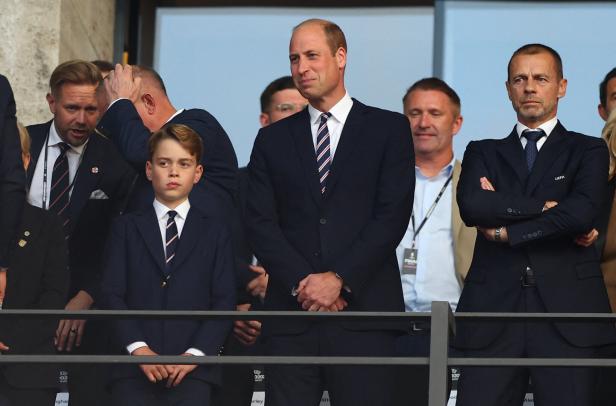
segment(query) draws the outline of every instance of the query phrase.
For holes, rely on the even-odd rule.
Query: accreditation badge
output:
[[[418,252],[413,243],[412,248],[405,248],[404,250],[402,266],[402,275],[416,275],[417,269],[417,256]]]

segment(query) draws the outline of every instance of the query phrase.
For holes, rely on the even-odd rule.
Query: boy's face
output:
[[[196,163],[196,158],[192,155],[177,141],[170,139],[163,139],[158,145],[151,160],[146,163],[146,173],[147,177],[152,183],[156,198],[162,203],[170,208],[174,208],[185,200],[188,196],[194,184],[199,181],[203,173],[203,166]]]

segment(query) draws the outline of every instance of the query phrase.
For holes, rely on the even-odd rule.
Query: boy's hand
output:
[[[143,372],[150,382],[155,383],[162,380],[167,378],[169,374],[166,366],[158,364],[139,364],[140,368]],[[130,355],[139,356],[154,356],[159,355],[152,350],[147,346],[143,346],[145,347],[140,347],[134,350]]]
[[[197,367],[196,363],[195,365],[167,365],[166,367],[169,374],[168,377],[166,386],[167,388],[174,387],[178,386],[187,374],[193,371]],[[192,356],[194,355],[189,353],[185,353],[181,356]]]

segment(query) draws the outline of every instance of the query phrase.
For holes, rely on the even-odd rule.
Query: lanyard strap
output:
[[[411,217],[414,236],[412,237],[414,241],[417,237],[417,236],[426,223],[428,219],[431,215],[436,207],[448,185],[451,182],[453,174],[451,174],[445,182],[432,205],[430,207],[424,218],[417,229],[415,229],[415,225],[414,210],[413,211]]]

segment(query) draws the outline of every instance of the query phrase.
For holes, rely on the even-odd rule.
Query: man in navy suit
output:
[[[404,311],[404,306],[395,250],[410,218],[414,182],[412,141],[408,121],[403,115],[367,106],[349,97],[344,85],[347,49],[345,36],[337,24],[322,20],[307,20],[293,30],[289,51],[292,76],[299,91],[310,103],[307,109],[261,129],[255,142],[249,166],[248,226],[256,256],[270,274],[264,306],[272,310],[337,311]],[[272,366],[267,369],[266,403],[270,406],[287,405],[318,405],[325,384],[333,405],[359,405],[390,404],[395,372],[386,366],[360,367]],[[266,352],[271,355],[337,356],[393,356],[398,325],[380,322],[313,323],[296,319],[264,321],[262,334]]]
[[[25,198],[25,174],[21,158],[21,152],[16,122],[16,107],[12,90],[7,78],[0,74],[0,305],[4,297],[9,259],[9,248],[14,240],[20,220]]]
[[[50,109],[54,117],[52,121],[27,127],[32,141],[31,148],[32,162],[27,170],[28,196],[30,204],[54,212],[61,218],[69,249],[70,288],[66,310],[86,310],[97,306],[103,250],[111,220],[123,210],[134,182],[136,174],[120,155],[112,143],[94,130],[99,116],[96,93],[101,77],[98,68],[87,61],[73,60],[57,66],[50,78],[50,93],[46,96]],[[69,351],[88,354],[99,354],[105,352],[107,324],[97,321],[78,320],[62,320],[59,324],[56,335],[56,346],[59,351]],[[69,368],[69,388],[72,405],[89,405],[105,404],[105,389],[100,375],[104,375],[105,368],[94,368],[90,366],[74,365]]]
[[[191,204],[188,196],[194,184],[198,184],[204,169],[199,163],[202,147],[200,137],[189,127],[174,123],[153,134],[149,143],[150,158],[147,162],[146,174],[154,189],[155,199],[147,210],[124,215],[115,222],[109,241],[102,287],[105,307],[115,310],[235,310],[234,260],[230,235],[222,220],[209,217]],[[190,365],[142,365],[116,365],[112,375],[112,404],[137,406],[168,405],[202,406],[209,405],[210,384],[220,383],[220,371],[219,367]],[[114,323],[114,336],[118,349],[136,356],[161,354],[193,356],[216,355],[220,352],[226,336],[231,327],[231,320],[121,320]]]
[[[236,184],[237,160],[233,147],[224,129],[210,113],[202,109],[176,109],[169,98],[163,80],[155,70],[144,66],[116,65],[115,71],[112,71],[105,81],[109,106],[98,124],[98,128],[111,139],[123,155],[134,167],[141,174],[148,156],[147,143],[151,133],[158,130],[166,124],[185,124],[198,133],[204,143],[204,153],[200,161],[205,170],[205,175],[191,192],[191,202],[207,213],[213,215],[223,215],[229,219],[233,212]],[[149,207],[153,198],[152,186],[142,177],[138,183],[135,194],[130,203],[129,210]]]
[[[473,259],[457,309],[462,312],[563,312],[582,313],[609,312],[610,308],[595,248],[586,243],[594,240],[594,233],[589,233],[604,197],[608,170],[608,154],[603,140],[566,130],[557,118],[558,100],[565,96],[567,82],[563,75],[561,58],[555,50],[542,44],[528,44],[515,51],[509,62],[506,88],[519,122],[506,139],[471,142],[465,152],[457,196],[462,218],[468,226],[475,226],[479,229]],[[594,357],[597,353],[597,347],[615,341],[616,335],[610,323],[490,322],[474,322],[458,321],[455,345],[475,357]],[[461,370],[457,406],[513,406],[522,404],[529,378],[533,382],[535,405],[591,405],[594,385],[593,371],[589,368],[501,368],[465,367]]]

